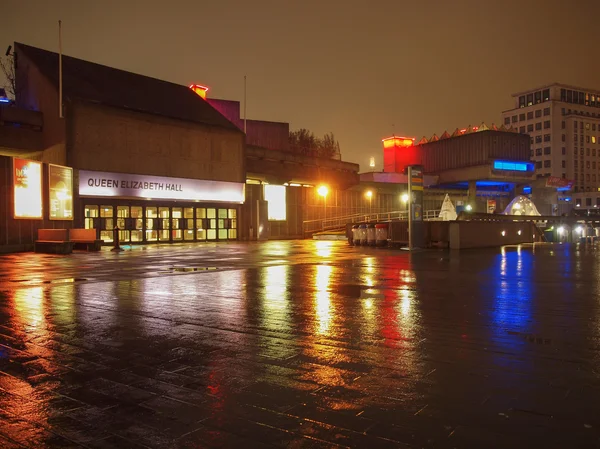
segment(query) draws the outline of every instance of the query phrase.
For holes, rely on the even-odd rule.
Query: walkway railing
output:
[[[335,217],[330,217],[319,219],[303,221],[303,231],[305,235],[317,232],[344,228],[348,224],[376,222],[403,221],[408,219],[408,211],[404,210],[402,211],[395,211],[379,213],[361,213]],[[423,213],[425,220],[437,220],[439,216],[440,210],[428,210]]]

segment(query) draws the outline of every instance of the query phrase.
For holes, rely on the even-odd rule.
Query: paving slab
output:
[[[457,252],[440,250],[409,252],[385,248],[349,247],[345,242],[309,240],[248,243],[183,244],[128,247],[121,254],[108,251],[57,256],[28,253],[0,256],[0,448],[211,448],[215,447],[358,448],[474,448],[489,447],[600,448],[600,247],[580,245],[529,245]]]

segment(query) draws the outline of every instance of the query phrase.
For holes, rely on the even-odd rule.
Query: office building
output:
[[[514,108],[503,112],[503,124],[530,136],[530,150],[531,160],[535,162],[537,176],[547,178],[547,184],[565,190],[570,189],[573,203],[580,207],[600,207],[600,146],[598,142],[600,135],[600,89],[592,89],[555,83],[513,94]]]

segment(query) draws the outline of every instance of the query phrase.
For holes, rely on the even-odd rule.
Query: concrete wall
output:
[[[289,123],[275,122],[252,120],[247,120],[246,127],[247,132],[246,139],[247,144],[274,150],[289,151]]]
[[[289,123],[255,120],[246,120],[246,144],[254,146],[261,147],[273,150],[289,151]],[[206,101],[241,130],[244,130],[244,121],[240,114],[240,102],[238,101],[208,98]]]
[[[245,182],[244,155],[244,135],[240,132],[214,127],[168,119],[163,117],[81,102],[75,102],[69,107],[68,154],[68,165],[79,169],[210,180]]]
[[[0,148],[13,150],[38,151],[43,149],[43,136],[42,132],[43,122],[43,116],[40,112],[22,109],[14,107],[4,106],[0,108]]]
[[[530,159],[530,147],[529,136],[516,133],[489,130],[467,134],[452,138],[445,139],[416,146],[426,173],[439,173],[445,170],[489,164],[490,159],[502,159],[526,161]]]
[[[43,113],[43,129],[42,148],[45,149],[59,145],[63,147],[59,152],[63,160],[57,160],[51,161],[57,164],[66,165],[66,155],[64,151],[65,133],[65,120],[59,118],[58,99],[58,93],[55,87],[30,61],[24,53],[18,51],[18,62],[16,70],[16,86],[17,92],[16,105],[20,108],[36,111]]]
[[[463,249],[474,248],[495,247],[525,243],[531,243],[536,241],[537,235],[533,223],[525,222],[492,222],[470,221],[457,221],[449,223],[449,240],[451,249]]]

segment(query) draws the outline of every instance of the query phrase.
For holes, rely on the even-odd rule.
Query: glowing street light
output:
[[[471,212],[472,211],[472,207],[469,203],[468,205],[466,205],[465,209],[467,212]]]
[[[317,192],[319,195],[323,197],[324,201],[324,213],[323,226],[323,230],[325,230],[326,212],[326,199],[329,191],[327,186],[326,185],[322,185],[318,187]]]
[[[403,193],[401,196],[401,200],[405,205],[408,202],[409,198],[409,197],[408,193]]]
[[[369,215],[371,215],[372,211],[372,200],[373,192],[370,190],[369,190],[365,192],[365,196],[368,198],[369,202]]]

